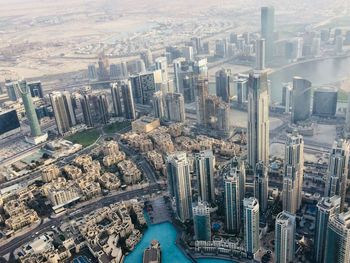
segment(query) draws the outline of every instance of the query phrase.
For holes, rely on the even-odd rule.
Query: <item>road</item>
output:
[[[142,195],[154,193],[158,192],[162,188],[157,184],[150,184],[149,186],[142,189],[139,189],[127,191],[110,196],[107,196],[103,198],[92,201],[87,201],[85,206],[74,209],[69,209],[69,214],[75,213],[73,216],[77,218],[99,208],[124,200],[128,200],[134,198],[141,197]],[[11,253],[17,248],[23,245],[33,239],[32,236],[36,233],[40,234],[45,232],[53,226],[58,226],[67,219],[67,215],[66,214],[53,218],[48,221],[41,224],[37,227],[20,236],[13,239],[7,243],[0,246],[0,256],[4,256],[9,253]]]

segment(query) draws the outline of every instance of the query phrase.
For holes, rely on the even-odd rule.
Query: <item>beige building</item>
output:
[[[149,116],[144,116],[132,122],[132,130],[133,132],[142,133],[147,133],[159,127],[160,126],[160,122],[158,118],[154,118]]]
[[[50,182],[55,179],[59,177],[60,172],[59,168],[55,165],[51,165],[46,167],[42,170],[42,178],[43,182]]]

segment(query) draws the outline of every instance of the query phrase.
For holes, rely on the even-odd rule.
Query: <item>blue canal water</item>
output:
[[[155,225],[149,225],[148,229],[145,232],[142,239],[132,252],[125,258],[125,263],[142,263],[143,252],[145,248],[149,247],[152,240],[157,240],[160,242],[162,255],[162,263],[189,263],[191,262],[182,252],[175,244],[177,234],[176,230],[172,224],[168,222],[159,224]],[[232,263],[232,261],[225,260],[207,259],[198,259],[197,262],[200,263]]]

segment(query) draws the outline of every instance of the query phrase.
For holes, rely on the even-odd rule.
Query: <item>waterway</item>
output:
[[[313,61],[304,62],[289,66],[283,68],[275,71],[269,75],[269,79],[271,82],[271,98],[273,101],[280,102],[282,95],[282,83],[291,82],[294,76],[297,76],[305,78],[312,82],[313,87],[321,86],[345,80],[350,78],[350,56],[344,57],[331,58]],[[350,86],[349,86],[347,91],[350,91]]]
[[[192,263],[183,253],[178,247],[175,243],[177,235],[177,232],[174,226],[168,222],[155,225],[149,225],[148,229],[145,232],[142,239],[132,252],[125,258],[125,263],[142,263],[143,252],[145,248],[149,247],[152,240],[157,240],[160,242],[162,255],[162,263]],[[210,259],[198,259],[197,262],[200,263],[232,263],[233,261],[226,260]]]

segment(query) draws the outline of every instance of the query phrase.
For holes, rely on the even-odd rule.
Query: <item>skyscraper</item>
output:
[[[111,91],[113,107],[114,112],[115,116],[119,116],[117,117],[123,116],[122,101],[120,92],[120,88],[118,84],[119,83],[112,83],[111,86]]]
[[[334,143],[332,150],[330,154],[329,163],[327,171],[327,176],[325,188],[325,196],[331,197],[337,195],[341,197],[341,202],[340,209],[341,213],[343,211],[346,194],[347,179],[348,173],[350,143],[341,139]]]
[[[181,90],[180,86],[181,86],[180,82],[181,80],[180,75],[182,64],[185,63],[186,59],[182,57],[181,57],[179,58],[178,58],[173,61],[174,79],[175,91],[177,92],[181,92]]]
[[[268,202],[268,169],[262,161],[261,161],[256,164],[254,176],[254,196],[259,202],[260,212],[265,212],[267,208]]]
[[[324,262],[341,263],[346,263],[350,262],[350,211],[347,212],[331,216],[329,220],[327,231],[326,239],[325,256]]]
[[[255,73],[253,72],[249,74],[248,85],[248,142],[247,140],[248,148],[248,162],[250,166],[254,168],[257,162],[262,161],[267,165],[269,165],[269,101],[268,88],[267,73],[265,72]]]
[[[316,225],[315,229],[314,250],[314,261],[317,263],[323,263],[324,261],[325,247],[327,230],[329,219],[340,212],[340,206],[341,198],[338,196],[334,196],[330,197],[325,197],[320,200],[317,205]]]
[[[162,83],[161,78],[161,73],[160,69],[152,72],[146,72],[134,75],[129,78],[131,85],[134,98],[136,103],[145,104],[150,104],[154,93],[158,90],[157,85],[159,85]]]
[[[122,81],[120,85],[122,96],[124,108],[124,116],[126,119],[133,120],[136,118],[136,115],[134,102],[133,93],[130,83],[130,81]]]
[[[230,99],[230,87],[231,71],[229,70],[222,69],[216,72],[216,96],[220,97],[222,100],[228,103],[229,103]]]
[[[346,135],[349,134],[350,130],[350,92],[346,95],[348,95],[347,108],[346,113],[345,128],[345,136],[349,137]]]
[[[173,154],[170,154],[167,158],[167,167],[168,185],[171,198],[172,196],[175,200],[176,210],[176,215],[179,220],[183,222],[192,218],[192,202],[191,185],[190,170],[186,152],[177,152]]]
[[[208,86],[208,79],[203,78],[199,78],[197,81],[197,113],[198,123],[202,125],[205,125],[206,122],[205,117],[205,108],[206,98],[207,98],[209,93]]]
[[[276,218],[275,229],[275,263],[287,263],[294,262],[295,246],[295,237],[296,219],[294,215],[286,211],[282,211],[282,212],[278,214]]]
[[[30,91],[26,81],[22,80],[15,83],[16,87],[22,98],[27,118],[30,126],[31,132],[31,136],[33,137],[37,137],[42,135],[41,127],[40,126],[39,121],[36,114],[35,109]]]
[[[108,108],[108,102],[107,97],[105,93],[104,93],[93,94],[95,95],[92,97],[94,100],[94,102],[95,110],[97,118],[97,122],[104,124],[107,124],[109,121],[110,117]]]
[[[261,8],[261,37],[265,39],[266,43],[266,59],[268,63],[270,63],[273,57],[274,45],[274,7],[268,6]]]
[[[156,70],[161,70],[162,80],[162,82],[167,82],[168,78],[167,59],[166,57],[159,57],[155,59],[155,64]]]
[[[30,92],[32,97],[34,97],[43,98],[44,96],[42,87],[41,82],[42,81],[31,81],[33,82],[28,82],[27,84],[29,87]]]
[[[210,212],[210,208],[206,202],[199,201],[197,205],[193,207],[193,215],[194,231],[195,235],[194,239],[197,240],[201,240],[210,241],[211,239],[211,233]]]
[[[9,99],[12,101],[17,101],[19,99],[20,95],[17,87],[16,82],[14,82],[10,80],[5,80],[5,85]],[[350,111],[350,106],[349,109]]]
[[[243,199],[244,222],[244,235],[245,245],[248,257],[253,258],[256,253],[259,249],[260,247],[259,242],[259,203],[257,199],[252,197],[248,198]]]
[[[185,112],[185,107],[184,98],[182,94],[178,93],[166,93],[164,97],[164,104],[165,118],[169,121],[180,122],[184,122],[186,117]]]
[[[58,134],[63,135],[67,132],[68,132],[70,128],[76,124],[75,116],[73,108],[72,101],[70,93],[66,91],[67,92],[52,92],[50,95],[50,99],[55,118]]]
[[[284,83],[282,89],[282,106],[286,107],[285,108],[285,113],[289,113],[291,109],[292,105],[292,94],[293,90],[292,85],[291,83]]]
[[[85,94],[79,97],[80,102],[82,111],[83,113],[84,122],[88,127],[92,127],[93,125],[92,115],[90,105],[89,99],[89,95]]]
[[[161,119],[164,117],[165,112],[163,99],[163,95],[162,91],[158,91],[154,93],[152,101],[153,105],[153,112],[155,117]]]
[[[240,233],[241,227],[243,200],[245,192],[245,188],[244,184],[245,178],[244,162],[238,160],[234,160],[231,164],[230,170],[224,175],[224,194],[225,210],[226,228],[228,232],[233,233]]]
[[[258,39],[256,42],[256,70],[264,70],[265,66],[265,49],[266,51],[265,43],[265,39],[261,38],[263,39]]]
[[[248,80],[246,77],[240,76],[233,82],[235,82],[237,98],[237,102],[240,106],[244,101],[245,103],[247,101],[248,89]]]
[[[198,182],[198,193],[201,200],[212,204],[215,200],[214,174],[215,159],[212,150],[206,150],[195,154],[195,164],[196,174]]]
[[[146,50],[140,53],[140,57],[144,62],[146,68],[148,69],[153,63],[153,58],[152,53],[149,49],[147,50]]]
[[[88,65],[88,76],[89,80],[97,80],[98,78],[97,72],[95,64],[92,64]]]
[[[293,133],[288,135],[285,145],[285,160],[284,165],[283,188],[283,210],[287,211],[294,214],[300,208],[302,199],[303,174],[304,164],[303,150],[304,146],[303,137],[299,135],[297,131],[293,131]]]
[[[305,79],[298,77],[294,77],[293,80],[292,103],[292,123],[296,123],[302,121],[304,121],[310,118],[311,104],[311,87],[312,83],[309,81]]]

